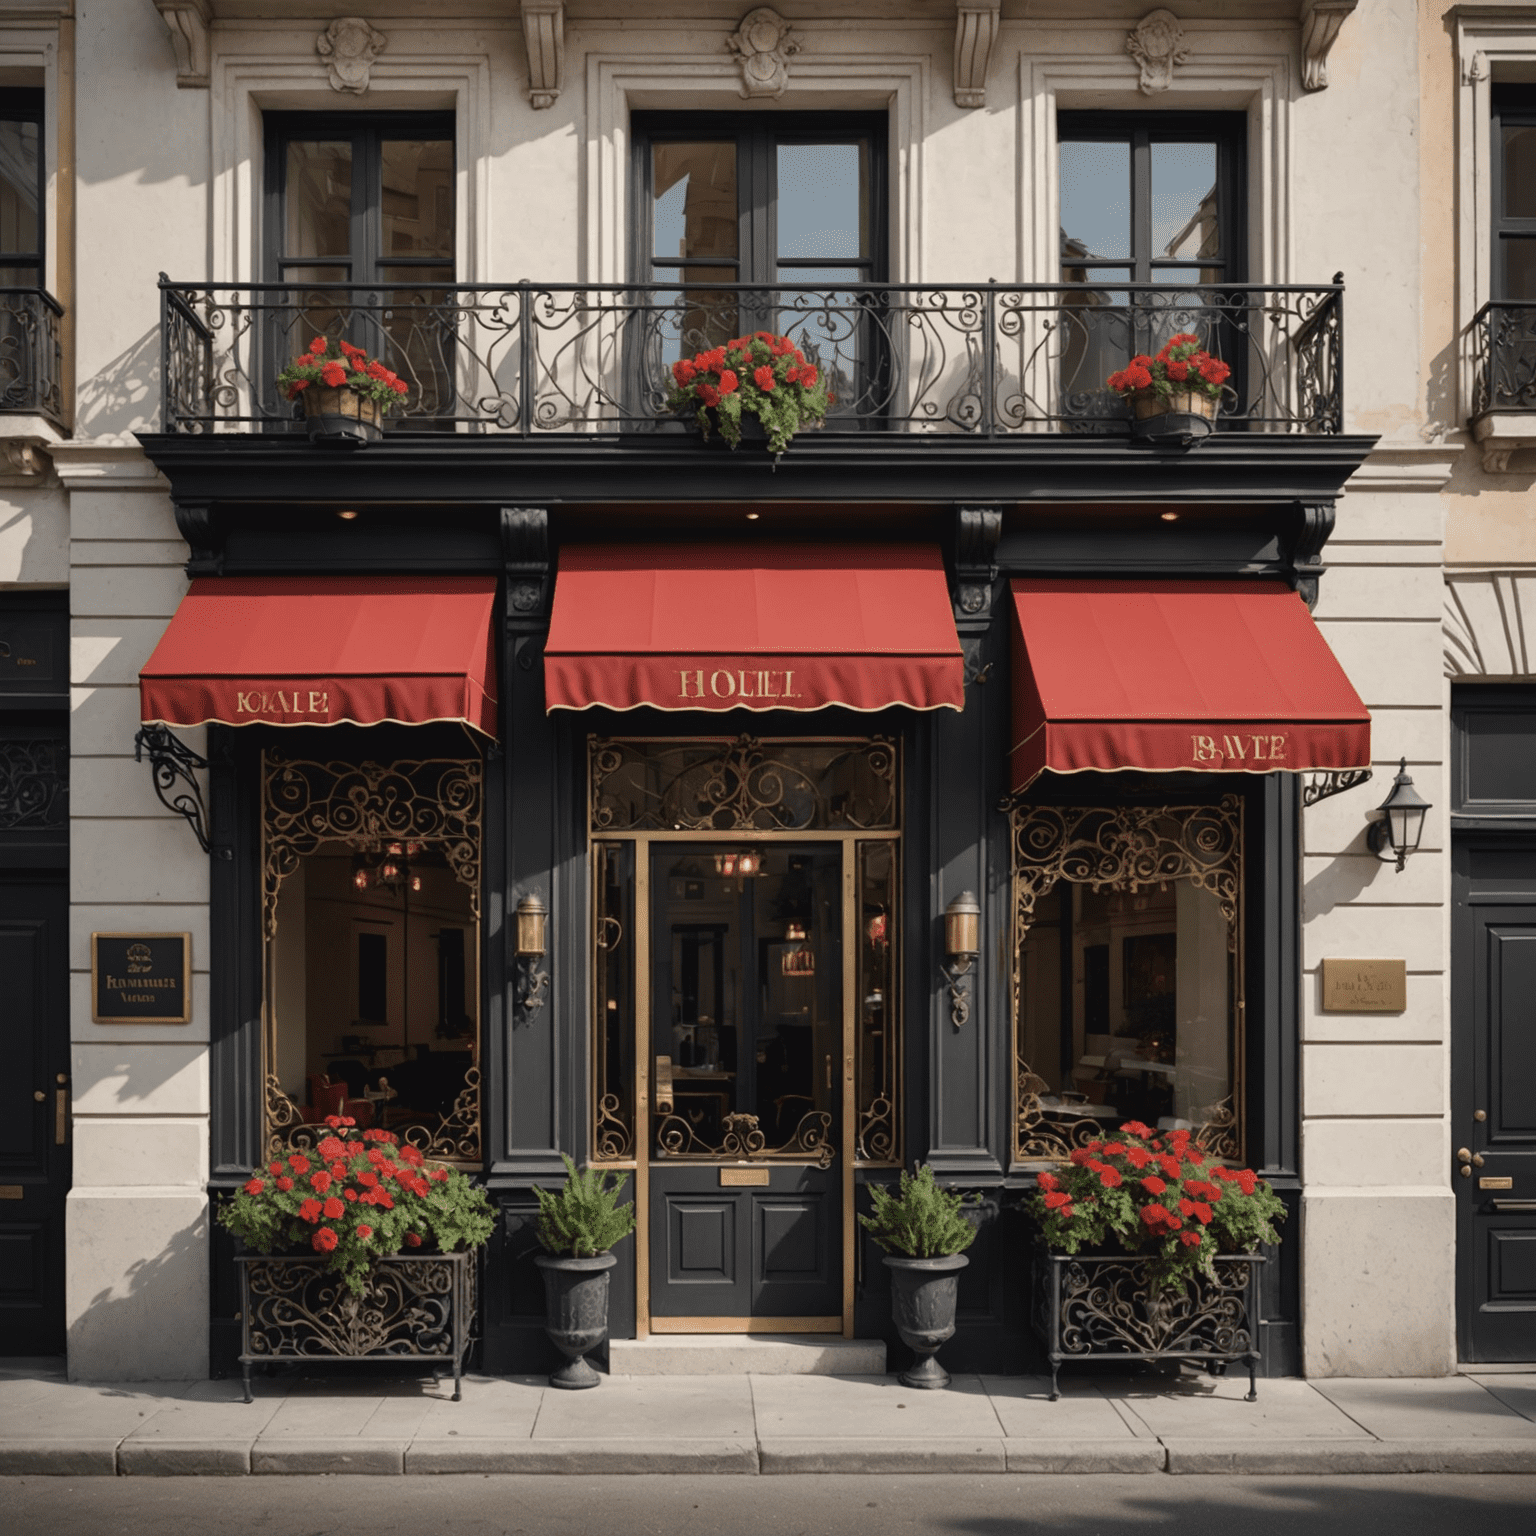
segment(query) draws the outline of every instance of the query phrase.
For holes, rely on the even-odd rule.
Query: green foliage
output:
[[[975,1228],[962,1211],[975,1200],[967,1201],[960,1194],[938,1187],[930,1167],[921,1165],[915,1177],[902,1170],[898,1194],[894,1196],[877,1183],[869,1185],[874,1213],[857,1218],[882,1248],[913,1257],[924,1258],[960,1253],[975,1240]]]
[[[1153,1284],[1182,1291],[1196,1272],[1213,1273],[1215,1256],[1253,1251],[1259,1244],[1280,1241],[1275,1223],[1285,1219],[1285,1207],[1266,1182],[1249,1169],[1232,1169],[1211,1160],[1186,1129],[1160,1134],[1137,1122],[1128,1122],[1117,1132],[1073,1150],[1069,1161],[1039,1175],[1038,1188],[1025,1203],[1038,1220],[1044,1242],[1054,1251],[1070,1254],[1116,1244],[1126,1253],[1146,1255]]]
[[[605,1253],[635,1227],[634,1202],[619,1206],[615,1203],[626,1181],[627,1175],[608,1176],[596,1169],[578,1170],[568,1156],[562,1155],[569,1177],[557,1195],[535,1187],[540,1210],[536,1228],[542,1245],[551,1253],[574,1257],[589,1257]]]
[[[772,453],[782,455],[794,434],[804,426],[820,427],[831,402],[826,381],[789,338],[760,330],[673,364],[674,385],[667,400],[669,410],[693,415],[707,437],[713,426],[734,450],[741,440],[743,415],[753,415],[763,424]]]
[[[356,1133],[349,1120],[329,1116],[327,1133],[311,1152],[293,1152],[258,1171],[217,1210],[216,1220],[259,1253],[311,1251],[322,1256],[355,1294],[364,1292],[371,1267],[380,1257],[432,1247],[442,1253],[481,1246],[494,1230],[495,1213],[486,1196],[460,1170],[429,1162],[413,1147],[399,1145],[395,1136],[379,1129]]]

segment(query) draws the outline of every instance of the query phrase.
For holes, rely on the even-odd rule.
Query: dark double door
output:
[[[55,1355],[64,1351],[64,1218],[70,1176],[67,984],[68,886],[65,870],[25,873],[0,869],[0,1099],[0,1355]]]
[[[835,843],[668,844],[650,848],[650,999],[653,1104],[649,1130],[650,1326],[656,1331],[835,1331],[842,1316],[844,1007],[843,900],[845,849]]]
[[[1536,1361],[1536,834],[1481,833],[1458,838],[1454,855],[1452,1177],[1457,1206],[1458,1340],[1461,1360],[1479,1362]]]

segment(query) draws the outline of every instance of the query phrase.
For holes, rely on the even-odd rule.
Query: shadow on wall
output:
[[[76,437],[99,439],[125,438],[134,431],[159,431],[161,380],[161,345],[158,325],[79,386],[75,429]]]
[[[1375,881],[1380,871],[1389,867],[1364,848],[1364,832],[1360,836],[1361,850],[1336,857],[1304,885],[1302,911],[1304,923],[1328,914],[1337,906],[1346,905],[1358,899]]]
[[[70,1209],[70,1261],[74,1274],[113,1270],[125,1254],[147,1246],[159,1251],[131,1260],[108,1284],[84,1301],[71,1294],[67,1341],[70,1380],[94,1381],[153,1381],[202,1379],[207,1373],[208,1263],[208,1217],[205,1196],[190,1190],[186,1196],[169,1201],[162,1195],[96,1197],[83,1191]],[[191,1221],[160,1239],[156,1217],[167,1215],[173,1221],[195,1204],[200,1213]]]

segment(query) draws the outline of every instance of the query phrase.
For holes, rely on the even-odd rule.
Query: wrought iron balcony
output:
[[[1472,319],[1472,337],[1475,372],[1473,416],[1480,416],[1490,412],[1536,412],[1536,304],[1510,301],[1495,301],[1485,304]]]
[[[0,288],[0,413],[42,416],[62,429],[62,351],[60,331],[64,310],[50,294],[39,288]]]
[[[174,283],[161,277],[165,433],[302,433],[302,417],[274,388],[275,375],[319,333],[344,338],[378,356],[411,386],[407,405],[388,419],[391,432],[500,434],[572,443],[573,435],[684,433],[691,429],[665,410],[671,362],[747,331],[787,333],[830,381],[835,401],[824,430],[834,434],[928,434],[991,442],[1040,433],[1116,435],[1129,432],[1128,408],[1104,383],[1109,373],[1180,332],[1192,332],[1232,370],[1219,428],[1227,432],[1336,435],[1342,431],[1342,281],[1310,286],[975,285],[846,284],[829,286],[504,284],[406,285]]]

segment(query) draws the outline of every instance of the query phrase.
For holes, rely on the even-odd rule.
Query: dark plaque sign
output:
[[[191,1011],[190,987],[191,971],[190,935],[185,933],[92,933],[92,976],[93,1022],[113,1024],[188,1024]]]

